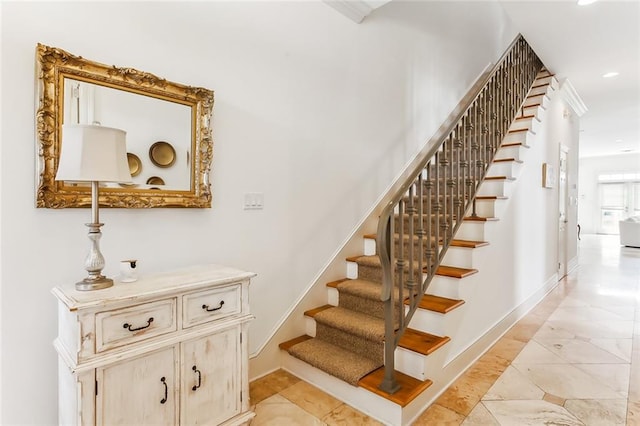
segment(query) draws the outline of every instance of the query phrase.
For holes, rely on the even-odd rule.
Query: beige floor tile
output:
[[[604,385],[592,376],[570,364],[518,364],[513,366],[515,367],[532,382],[546,392],[560,397],[566,399],[615,399],[620,398],[620,394],[612,389]]]
[[[632,321],[599,321],[559,320],[548,320],[534,336],[534,339],[548,339],[552,338],[569,339],[577,337],[582,337],[587,339],[598,338],[606,338],[623,339],[632,337],[634,325]]]
[[[257,404],[265,399],[270,397],[292,385],[300,381],[300,379],[281,369],[255,380],[250,383],[250,400],[252,405]]]
[[[568,362],[552,352],[536,341],[533,340],[528,343],[513,361],[513,364],[565,364]]]
[[[626,422],[627,403],[625,399],[620,399],[616,400],[567,400],[564,405],[565,408],[585,424],[591,426],[624,426]]]
[[[632,320],[634,319],[634,311],[633,307],[615,307],[581,306],[574,306],[570,307],[560,307],[547,319],[552,321],[559,320],[595,321],[609,321]]]
[[[279,394],[287,399],[318,418],[324,417],[343,403],[339,400],[329,395],[317,388],[304,381],[301,381],[280,392]]]
[[[250,426],[323,426],[324,423],[307,412],[280,395],[273,395],[256,405],[255,411],[257,416],[251,421]]]
[[[482,403],[478,403],[467,418],[462,422],[462,426],[499,426],[498,422]]]
[[[590,343],[622,359],[627,362],[631,362],[632,344],[632,339],[590,339]]]
[[[321,419],[321,420],[329,426],[351,426],[355,425],[362,426],[383,426],[383,424],[354,409],[346,404],[342,404]]]
[[[488,400],[529,400],[542,399],[545,393],[525,376],[516,369],[512,367],[508,367],[505,372],[501,375],[495,383],[482,398],[483,401]]]
[[[471,411],[480,401],[482,397],[491,387],[500,374],[490,378],[486,377],[486,372],[483,372],[474,365],[478,373],[485,376],[476,377],[469,371],[462,376],[437,399],[436,403],[443,407],[467,417]]]
[[[570,363],[603,363],[607,364],[618,363],[627,363],[628,361],[620,358],[588,341],[589,342],[578,339],[545,339],[537,338],[536,341],[553,353],[564,359]]]
[[[546,401],[538,400],[533,401],[487,401],[483,402],[491,414],[497,419],[501,426],[551,425],[578,426],[584,426],[582,422],[564,408]]]
[[[461,424],[464,420],[465,416],[438,404],[432,404],[425,412],[420,415],[412,425],[413,426],[431,426],[435,425],[442,426],[456,426]]]
[[[620,396],[627,396],[629,387],[630,375],[629,376],[630,368],[629,364],[573,364],[573,366],[587,373],[588,374],[601,384],[619,393]]]
[[[629,401],[627,405],[627,413],[626,424],[630,426],[633,425],[640,425],[640,402]]]

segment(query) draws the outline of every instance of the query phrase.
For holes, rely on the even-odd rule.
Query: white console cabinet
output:
[[[217,265],[203,265],[142,278],[132,283],[118,283],[108,289],[83,292],[77,291],[74,284],[54,288],[52,292],[58,299],[58,336],[54,344],[59,356],[59,424],[65,425],[238,425],[247,423],[255,414],[249,410],[247,329],[252,316],[249,309],[248,292],[250,280],[255,274]]]

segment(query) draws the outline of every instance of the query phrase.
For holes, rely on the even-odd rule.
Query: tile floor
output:
[[[583,235],[579,245],[579,267],[567,277],[539,304],[513,327],[448,389],[415,421],[414,425],[640,425],[640,249],[619,247],[617,236]],[[251,383],[251,399],[256,415],[250,426],[275,425],[379,425],[379,423],[285,371],[280,370]]]

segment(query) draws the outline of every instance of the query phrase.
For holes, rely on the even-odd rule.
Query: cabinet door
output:
[[[177,408],[176,399],[178,395],[176,384],[176,373],[177,347],[171,347],[106,367],[97,369],[96,376],[97,381],[96,414],[96,425],[173,425],[177,423]]]
[[[183,425],[217,425],[241,412],[241,368],[240,325],[232,328],[220,331],[213,335],[207,336],[182,343],[182,397],[181,416]]]

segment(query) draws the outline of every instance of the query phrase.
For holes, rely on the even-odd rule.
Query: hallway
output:
[[[583,235],[579,245],[579,266],[570,274],[529,313],[513,327],[418,418],[413,425],[527,425],[550,424],[575,425],[640,425],[640,249],[620,247],[618,236]],[[251,425],[375,425],[379,423],[286,372],[280,370],[251,383],[251,400],[257,414]]]

